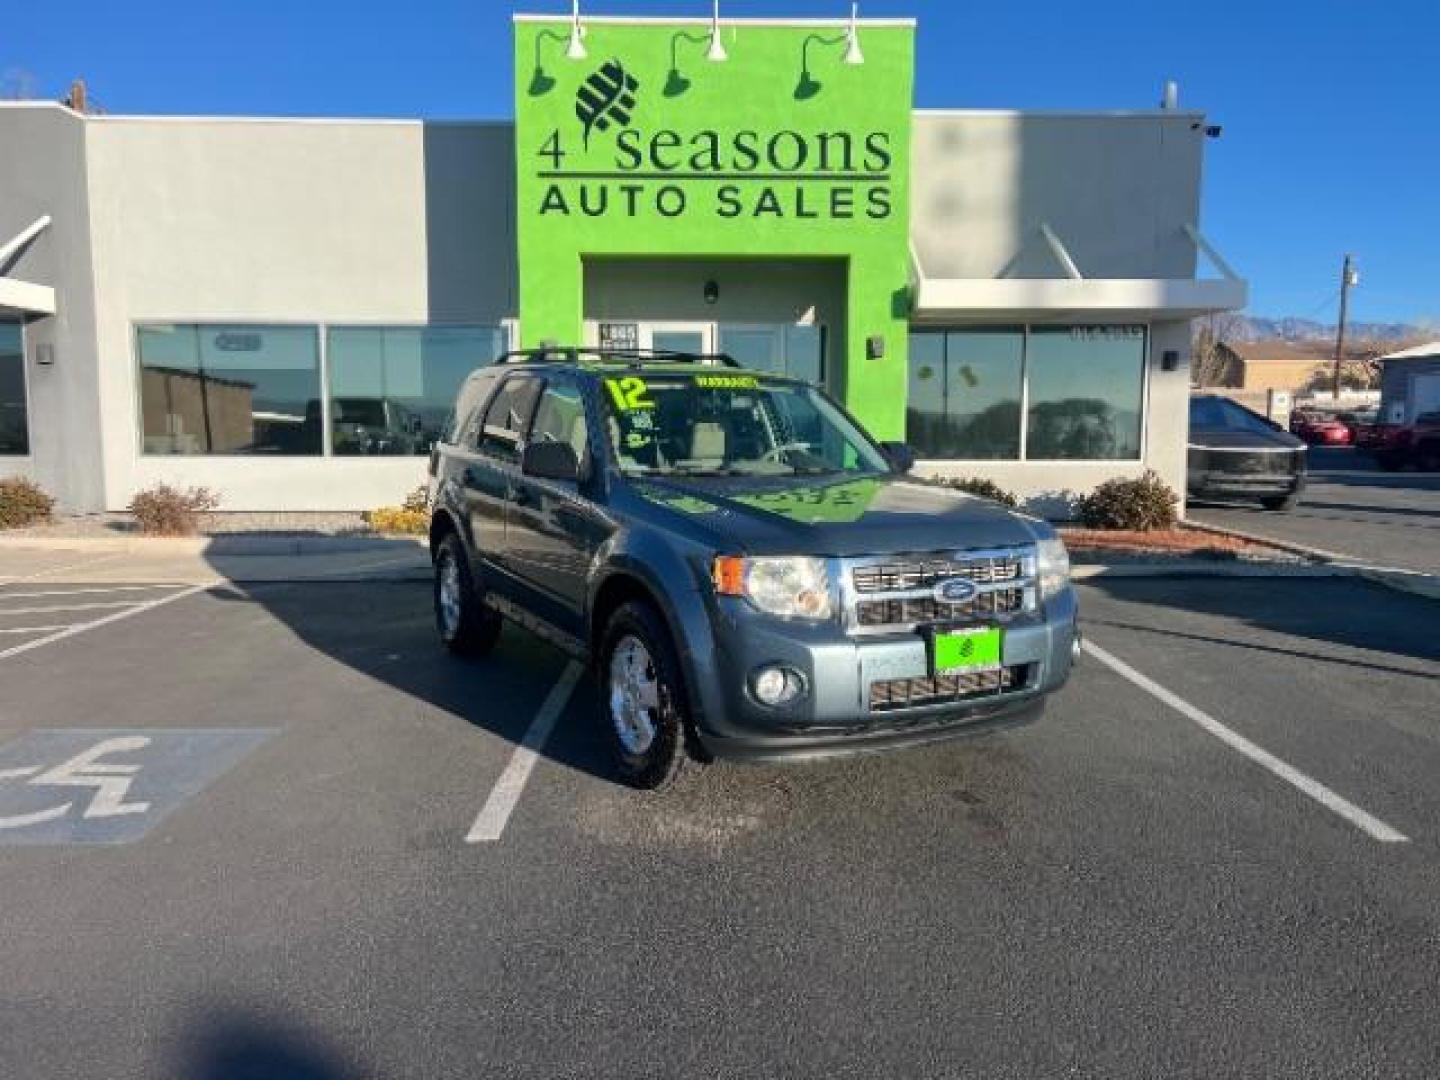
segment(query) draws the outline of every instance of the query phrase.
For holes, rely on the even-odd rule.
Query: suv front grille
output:
[[[851,633],[868,634],[899,632],[925,625],[1004,619],[1036,609],[1035,555],[1032,548],[1009,548],[996,550],[949,552],[888,559],[858,560],[848,566],[846,623]],[[936,598],[935,588],[940,582],[956,578],[968,580],[978,588],[975,596],[958,604]]]
[[[1016,587],[979,594],[974,600],[956,604],[942,602],[932,598],[859,600],[856,605],[856,624],[861,627],[869,627],[902,624],[923,624],[952,621],[956,622],[1016,613],[1024,610],[1024,588]]]
[[[1024,565],[1017,551],[1000,555],[954,559],[927,559],[860,566],[853,570],[855,592],[862,594],[931,588],[940,581],[952,578],[965,578],[979,584],[1018,580],[1024,576]]]
[[[1030,665],[1024,664],[981,672],[960,672],[941,674],[932,677],[878,681],[869,684],[869,708],[871,712],[884,712],[982,699],[1024,688],[1029,679]]]

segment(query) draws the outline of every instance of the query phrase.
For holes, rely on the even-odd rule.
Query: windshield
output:
[[[609,376],[604,379],[608,439],[621,472],[638,475],[735,476],[775,476],[884,473],[889,466],[873,443],[828,400],[811,387],[744,374],[666,374]]]
[[[1201,397],[1190,400],[1190,424],[1193,429],[1202,430],[1239,431],[1268,434],[1276,430],[1275,426],[1257,414],[1229,400],[1211,397]]]

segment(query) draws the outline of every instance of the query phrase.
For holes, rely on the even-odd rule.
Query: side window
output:
[[[504,382],[495,394],[486,410],[477,447],[481,453],[509,462],[518,463],[520,439],[530,419],[538,389],[536,379],[525,377],[512,377]]]
[[[539,400],[529,438],[533,442],[558,442],[568,444],[574,449],[577,459],[583,463],[586,457],[588,445],[588,435],[583,398],[578,388],[562,383],[548,385]]]
[[[468,449],[474,449],[481,418],[479,413],[495,382],[494,375],[469,379],[461,388],[450,421],[447,438],[448,443],[464,446]]]

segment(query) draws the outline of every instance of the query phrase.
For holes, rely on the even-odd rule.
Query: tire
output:
[[[658,790],[674,784],[691,764],[688,704],[677,655],[666,624],[652,606],[639,601],[621,605],[607,623],[597,656],[595,675],[599,712],[620,778],[628,785],[642,790]]]
[[[452,532],[445,536],[435,553],[432,596],[437,630],[445,647],[457,655],[480,656],[490,653],[498,639],[502,624],[501,616],[485,604],[476,590],[464,547],[459,537]]]
[[[1423,472],[1433,472],[1440,471],[1440,442],[1426,442],[1419,447],[1415,457],[1416,470]]]
[[[1286,496],[1267,497],[1260,500],[1262,507],[1267,511],[1287,511],[1293,509],[1300,501],[1300,493],[1293,493]]]
[[[1403,458],[1392,452],[1378,452],[1374,455],[1377,463],[1382,470],[1389,472],[1399,471],[1403,466]]]

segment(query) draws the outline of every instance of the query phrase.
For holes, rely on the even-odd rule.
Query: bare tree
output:
[[[1191,375],[1192,384],[1200,387],[1233,385],[1238,378],[1237,359],[1230,346],[1240,339],[1244,324],[1243,316],[1231,311],[1212,315],[1196,322],[1192,340]]]

